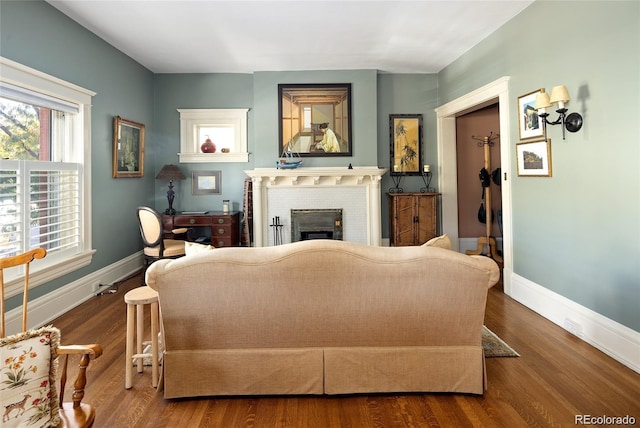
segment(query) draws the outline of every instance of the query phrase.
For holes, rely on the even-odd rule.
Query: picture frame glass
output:
[[[423,133],[423,116],[420,114],[390,114],[389,119],[390,149],[390,175],[420,175],[422,171],[423,156],[422,155]]]
[[[129,120],[117,116],[114,117],[113,138],[113,153],[112,178],[143,177],[144,171],[144,153],[145,131],[145,125],[140,123]]]
[[[543,90],[539,89],[529,93],[518,97],[518,111],[519,137],[521,141],[539,139],[544,137],[544,128],[542,120],[538,115],[535,105],[536,96]]]
[[[206,195],[221,194],[221,171],[192,171],[192,195]]]
[[[302,157],[319,157],[352,156],[353,150],[351,116],[351,84],[278,84],[278,111],[279,131],[278,156],[289,151],[296,153]]]

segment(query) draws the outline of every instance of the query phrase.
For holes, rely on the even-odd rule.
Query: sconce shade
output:
[[[535,103],[535,107],[536,111],[538,109],[551,107],[551,104],[549,96],[545,91],[544,88],[536,95]]]
[[[179,180],[183,180],[186,178],[178,166],[171,164],[165,164],[162,168],[156,177],[156,179],[160,179],[172,181]]]
[[[570,97],[567,89],[565,85],[561,85],[553,87],[550,100],[551,104],[560,103],[564,103],[570,101]]]

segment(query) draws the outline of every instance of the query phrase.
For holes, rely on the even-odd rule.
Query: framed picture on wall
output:
[[[143,177],[144,169],[144,153],[145,125],[116,116],[113,123],[113,151],[112,178]]]
[[[192,171],[192,195],[204,195],[221,194],[221,171]]]
[[[278,84],[278,121],[279,130],[278,157],[286,152],[292,152],[304,157],[352,156],[351,93],[351,84]]]
[[[548,177],[552,177],[551,154],[551,139],[533,142],[524,142],[516,144],[517,166],[517,170],[518,176],[525,176]]]
[[[423,118],[422,114],[390,114],[389,119],[390,147],[390,175],[421,175],[422,169]]]
[[[536,140],[544,137],[544,130],[542,121],[539,117],[535,108],[535,101],[536,97],[543,89],[539,89],[537,90],[518,97],[518,111],[519,137],[521,141],[530,140]]]

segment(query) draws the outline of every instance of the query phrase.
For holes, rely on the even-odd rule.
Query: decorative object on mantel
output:
[[[302,164],[302,160],[297,152],[292,151],[290,147],[282,153],[282,155],[278,161],[276,161],[276,168],[281,169],[292,169],[300,167]]]
[[[432,178],[432,173],[430,169],[430,165],[426,164],[423,166],[423,170],[421,174],[422,179],[425,185],[424,187],[420,188],[420,192],[425,193],[435,193],[435,188],[430,187],[430,185]]]
[[[216,146],[207,134],[206,138],[207,137],[205,141],[201,146],[201,151],[204,153],[215,153],[216,151]]]
[[[178,166],[171,164],[165,164],[156,177],[156,179],[169,180],[168,191],[167,190],[168,207],[165,211],[165,214],[169,215],[173,215],[177,212],[173,207],[173,203],[175,195],[173,183],[174,180],[183,180],[186,178]]]

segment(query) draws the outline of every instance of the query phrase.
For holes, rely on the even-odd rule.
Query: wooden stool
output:
[[[138,374],[143,372],[143,358],[151,358],[152,364],[152,386],[157,388],[159,371],[158,350],[159,312],[157,292],[148,286],[142,286],[129,291],[125,294],[124,299],[127,306],[126,349],[126,357],[125,388],[129,390],[132,386],[133,363],[136,362]],[[143,346],[149,342],[143,342],[143,337],[144,305],[150,304],[151,314],[151,353],[143,353]],[[136,354],[133,353],[134,343],[134,336],[136,339]]]

